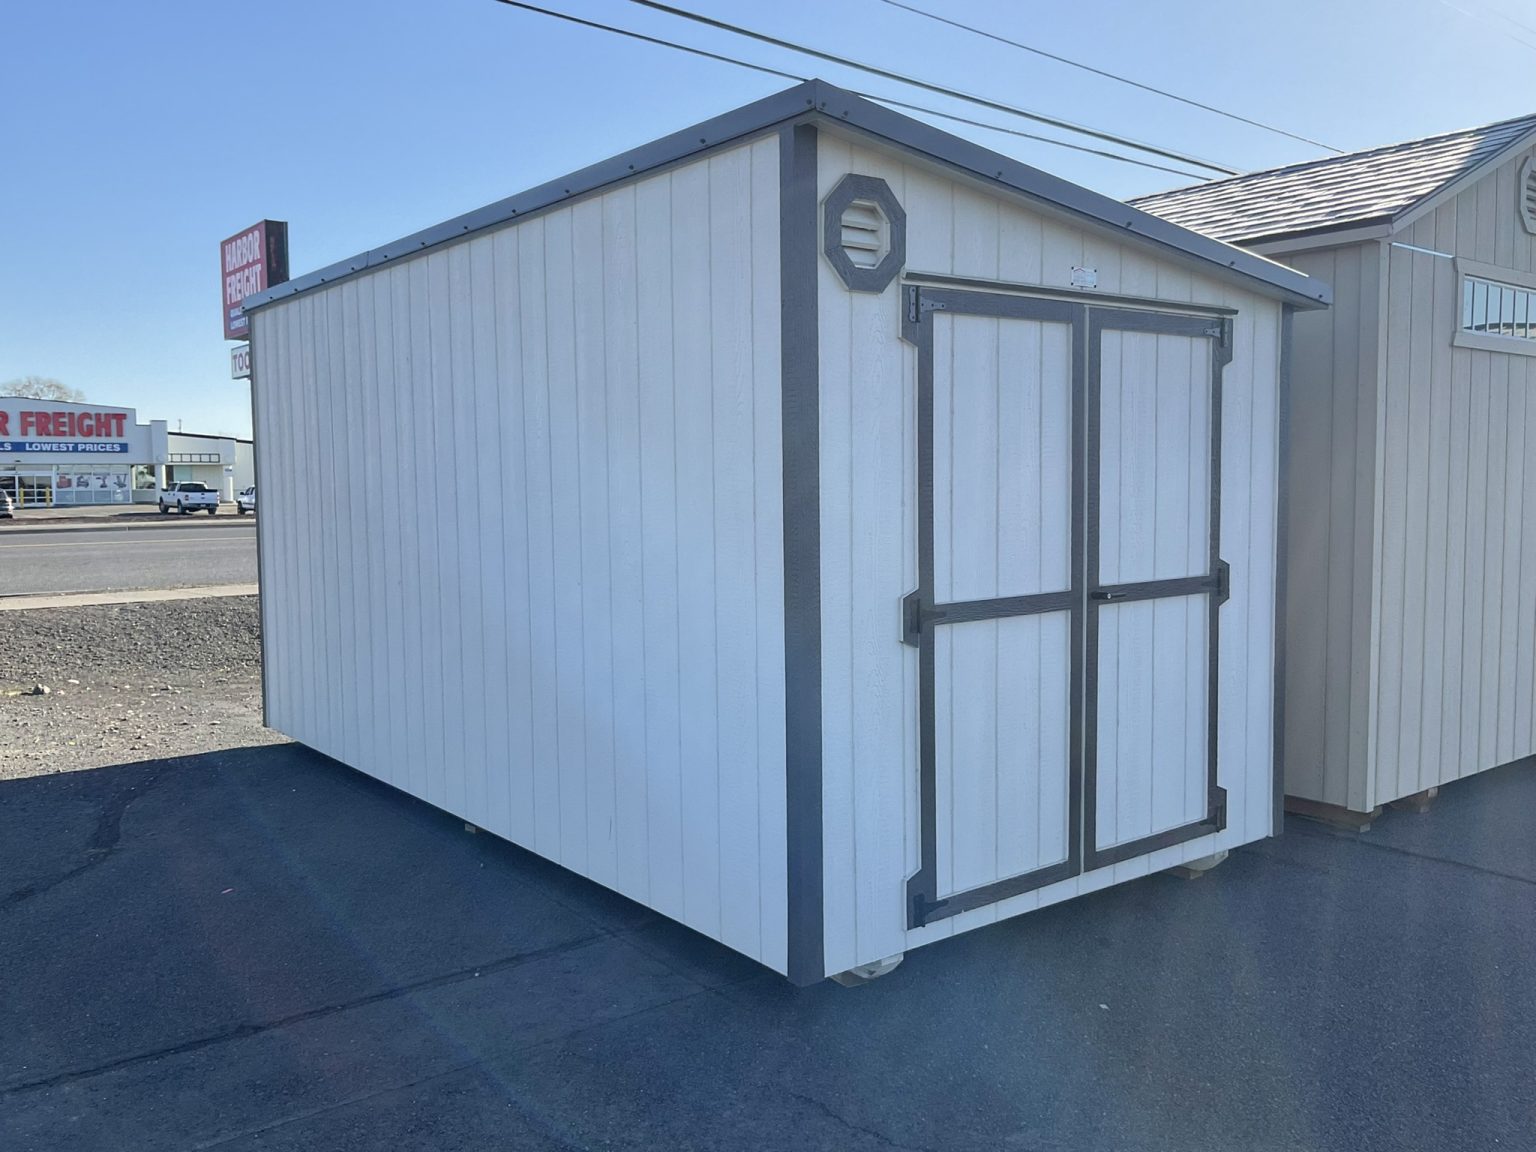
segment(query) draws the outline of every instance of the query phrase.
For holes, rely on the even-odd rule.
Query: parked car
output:
[[[14,510],[15,504],[13,499],[9,492],[4,490],[0,490],[0,519],[5,519],[14,518]]]
[[[253,485],[237,494],[236,499],[237,511],[239,515],[244,515],[248,512],[254,513],[256,509],[256,489]]]
[[[184,515],[202,509],[212,516],[217,512],[219,502],[219,493],[202,482],[178,482],[170,489],[161,493],[158,500],[158,507],[162,514],[170,512],[173,508]]]

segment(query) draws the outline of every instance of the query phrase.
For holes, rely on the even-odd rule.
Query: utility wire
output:
[[[1536,29],[1522,23],[1503,13],[1492,10],[1485,11],[1475,11],[1450,0],[1438,0],[1443,6],[1471,19],[1481,22],[1491,24],[1494,16],[1517,28],[1536,33]],[[1536,42],[1514,33],[1505,32],[1510,38],[1527,47],[1536,49]]]
[[[926,18],[1036,55],[1105,78],[1241,123],[1280,135],[1296,141],[1341,154],[1342,150],[1313,139],[1147,84],[1065,57],[953,19],[930,12],[898,0],[880,0],[885,4]]]
[[[1209,179],[1201,174],[1123,155],[1106,150],[1056,139],[943,111],[877,94],[854,90],[852,94],[904,109],[1021,138],[1136,166],[1200,180]],[[807,78],[788,71],[747,61],[619,27],[579,17],[518,0],[495,0],[506,6],[535,13],[596,30],[608,32],[642,42],[672,49],[707,59],[802,83]]]
[[[729,32],[841,66],[865,72],[951,98],[960,100],[1167,159],[1202,168],[1227,176],[1238,174],[1236,170],[1200,158],[1034,112],[1001,102],[795,43],[654,0],[629,0],[633,4],[672,15],[719,30]]]

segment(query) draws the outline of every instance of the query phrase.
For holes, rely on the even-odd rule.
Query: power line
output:
[[[629,0],[634,4],[815,58],[932,92],[946,97],[960,100],[1167,159],[1202,168],[1224,175],[1237,175],[1236,170],[1186,154],[1166,149],[1075,123],[1047,116],[957,89],[911,77],[886,69],[815,49],[653,0]]]
[[[1123,155],[1106,150],[1074,143],[982,121],[877,94],[853,90],[854,95],[940,118],[1123,163],[1200,180],[1209,179],[1201,174]],[[803,81],[807,78],[788,71],[742,60],[721,54],[516,0],[496,0],[503,5],[547,16],[577,25],[672,49],[710,60],[794,81]]]
[[[959,21],[924,10],[898,0],[880,0],[889,5],[943,24],[948,25],[1033,54],[1060,63],[1205,111],[1300,142],[1340,154],[1342,150],[1313,139],[1147,84],[1059,55]]]
[[[1503,13],[1491,9],[1487,11],[1475,11],[1449,0],[1438,0],[1443,6],[1479,22],[1491,24],[1494,16],[1517,28],[1536,33],[1536,29],[1522,23]],[[1510,38],[1527,47],[1536,49],[1536,43],[1520,35],[1505,32]]]

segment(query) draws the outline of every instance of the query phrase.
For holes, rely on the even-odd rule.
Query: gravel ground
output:
[[[260,636],[257,597],[232,597],[0,612],[0,780],[282,741],[281,737],[260,725]]]

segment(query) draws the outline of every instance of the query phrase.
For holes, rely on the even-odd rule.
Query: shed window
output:
[[[1464,332],[1531,341],[1536,341],[1536,291],[1468,274],[1463,279],[1462,314],[1461,327]]]

